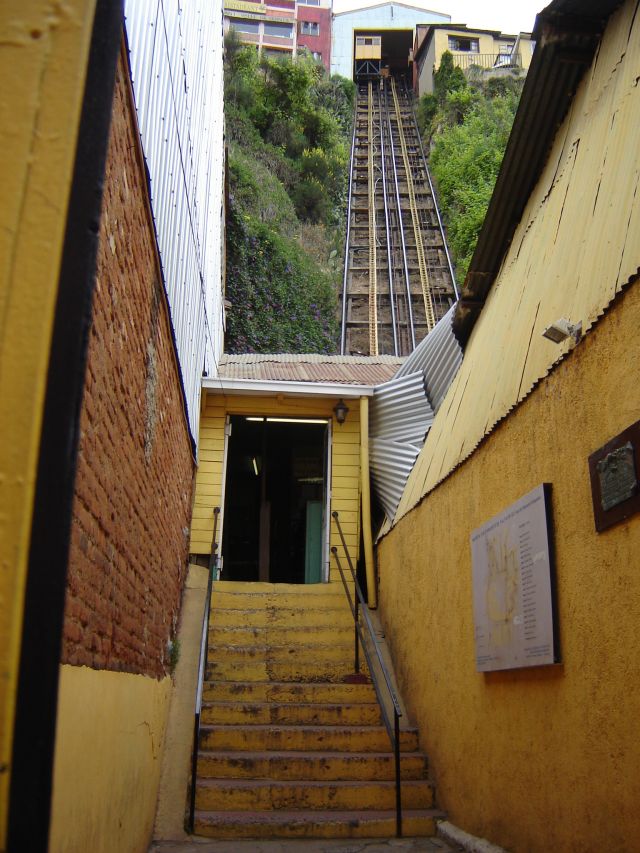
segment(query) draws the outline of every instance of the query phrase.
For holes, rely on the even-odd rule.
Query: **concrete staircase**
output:
[[[392,837],[395,833],[395,791],[394,758],[372,684],[345,681],[353,672],[353,632],[352,619],[341,584],[311,585],[217,582],[213,590],[208,664],[204,692],[197,781],[195,834],[221,838],[310,837]],[[404,835],[430,835],[435,833],[432,789],[427,779],[427,758],[418,751],[417,731],[408,729],[401,731]]]

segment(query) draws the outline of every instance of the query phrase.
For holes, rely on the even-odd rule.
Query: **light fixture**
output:
[[[342,424],[345,422],[349,409],[341,398],[336,405],[333,410],[338,424]]]
[[[574,324],[565,318],[561,318],[550,325],[542,332],[543,336],[557,344],[561,343],[571,336],[575,344],[579,342],[582,334],[582,323],[580,322]]]
[[[247,416],[244,420],[252,422],[264,422],[265,420],[270,423],[306,424],[326,424],[328,419],[306,418],[296,418],[274,417],[251,417]]]

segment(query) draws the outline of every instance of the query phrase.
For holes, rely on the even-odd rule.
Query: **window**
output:
[[[320,52],[314,51],[312,53],[313,59],[317,61],[318,62],[322,62],[322,55]]]
[[[315,36],[319,36],[319,22],[304,21],[300,21],[300,34],[303,35]]]
[[[449,50],[460,52],[464,52],[479,53],[479,41],[475,38],[466,38],[455,36],[448,36],[448,42]]]
[[[283,49],[269,48],[262,48],[262,55],[266,57],[280,61],[290,61],[292,55],[290,50]]]
[[[320,0],[298,0],[298,5],[319,6],[320,4]]]
[[[287,23],[274,23],[265,21],[264,26],[264,35],[268,36],[286,38],[290,39],[293,38],[293,32],[292,25]]]
[[[250,20],[238,19],[233,19],[230,23],[231,27],[240,33],[257,34],[259,33],[259,22]]]

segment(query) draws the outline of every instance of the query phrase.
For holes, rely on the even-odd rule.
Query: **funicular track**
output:
[[[423,339],[456,298],[456,291],[449,257],[413,110],[412,96],[402,77],[359,81],[350,171],[347,234],[342,300],[341,353],[406,355]]]

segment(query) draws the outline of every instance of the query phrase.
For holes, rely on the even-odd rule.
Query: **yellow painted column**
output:
[[[0,849],[5,847],[11,757],[25,586],[41,425],[59,273],[92,28],[96,0],[68,0],[64,3],[40,0],[4,0],[0,5],[0,78],[4,82],[0,106],[0,298],[0,528]]]
[[[375,573],[371,521],[370,477],[369,460],[369,401],[367,397],[360,397],[360,423],[361,437],[360,442],[362,521],[362,527],[369,607],[373,609],[377,608],[377,591],[375,581]]]

